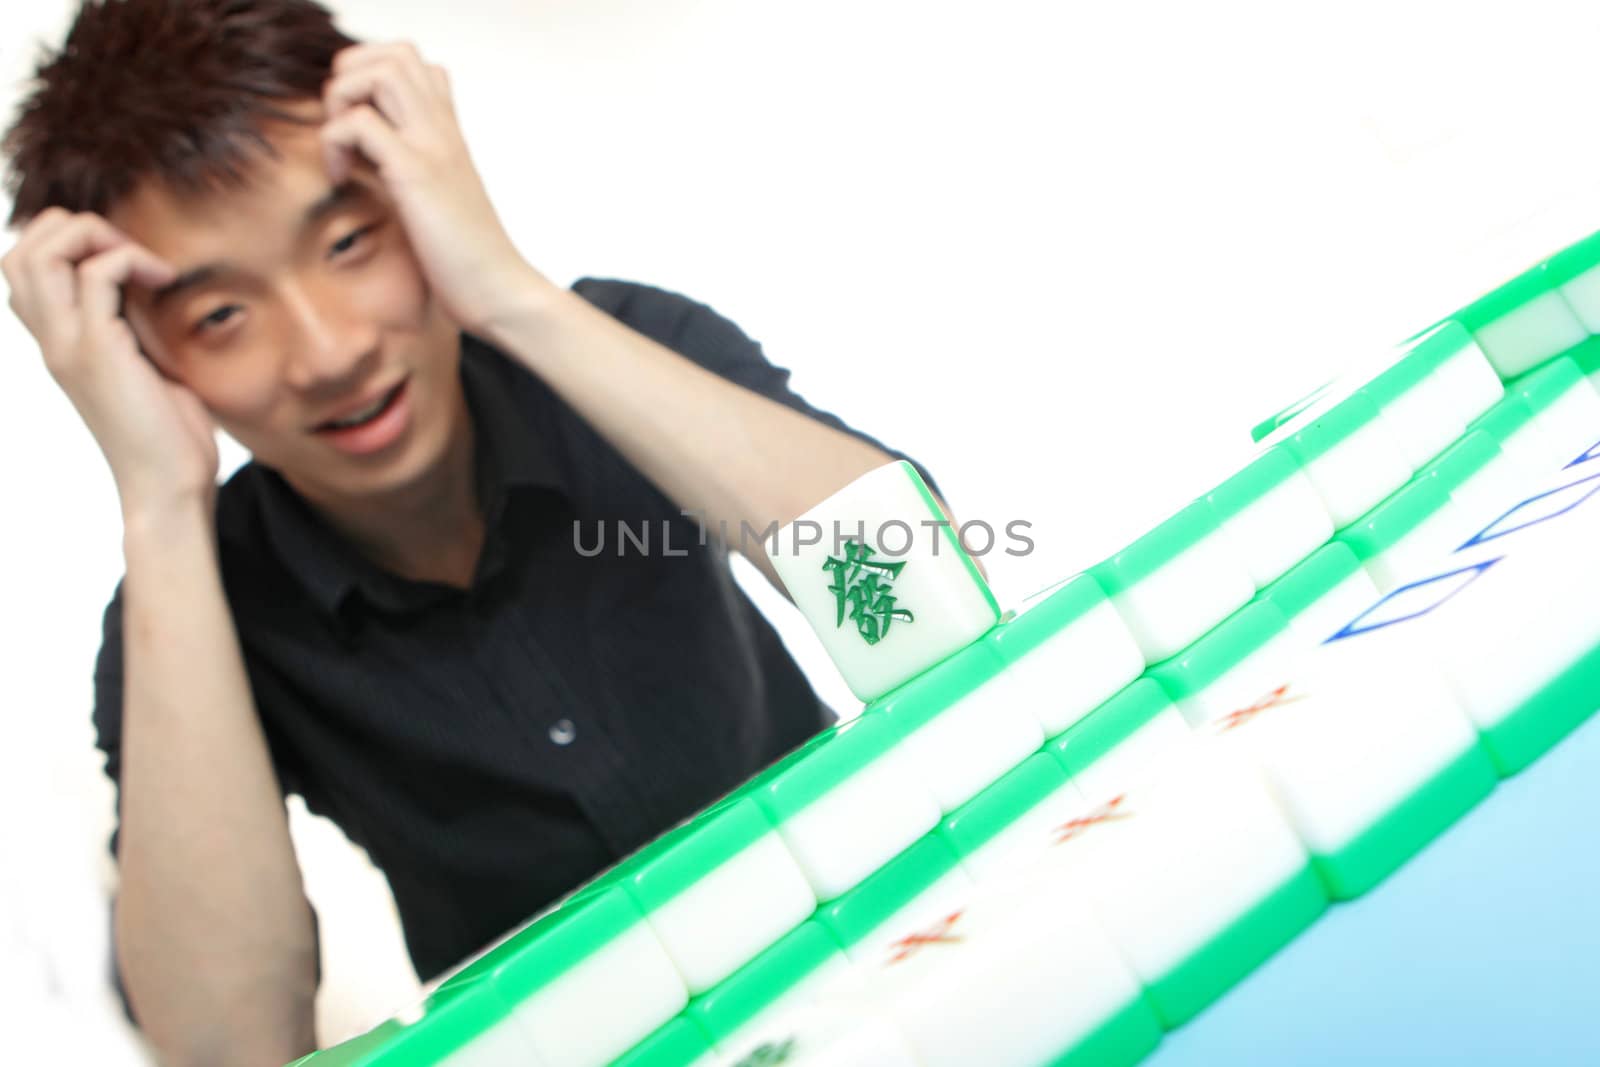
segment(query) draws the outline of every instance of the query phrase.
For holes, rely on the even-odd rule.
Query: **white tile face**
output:
[[[1474,334],[1474,338],[1501,379],[1513,378],[1535,367],[1544,360],[1563,352],[1586,339],[1588,334],[1559,293],[1549,292],[1490,323]]]
[[[1177,702],[1184,719],[1192,726],[1203,726],[1235,714],[1251,706],[1273,687],[1301,656],[1302,645],[1287,631],[1271,639],[1233,668],[1198,693]]]
[[[1052,845],[1064,825],[1085,815],[1090,805],[1074,783],[1067,782],[1046,797],[981,847],[962,857],[962,864],[979,884],[986,885],[1019,876],[1031,868]]]
[[[1521,704],[1600,641],[1600,615],[1592,608],[1600,588],[1592,562],[1583,557],[1592,550],[1592,536],[1568,539],[1557,536],[1531,538],[1518,546],[1511,542],[1521,533],[1504,538],[1506,555],[1452,601],[1427,617],[1419,628],[1432,647],[1462,706],[1481,730],[1497,725]],[[1506,655],[1506,648],[1515,648],[1516,655]]]
[[[1304,470],[1321,498],[1336,527],[1349,525],[1406,483],[1413,472],[1401,455],[1401,449],[1378,420],[1373,420],[1312,461]]]
[[[1446,500],[1436,513],[1428,518],[1386,550],[1362,562],[1381,594],[1385,593],[1411,580],[1436,572],[1439,565],[1463,540],[1462,532],[1468,525],[1451,501]]]
[[[1139,646],[1147,662],[1157,662],[1180,651],[1248,601],[1254,592],[1254,585],[1221,536],[1213,534],[1128,589],[1112,596],[1112,601]]]
[[[1458,439],[1465,430],[1467,421],[1453,400],[1448,381],[1443,378],[1443,367],[1381,409],[1380,417],[1386,428],[1401,447],[1403,458],[1414,469],[1419,469]]]
[[[1052,887],[1086,885],[1109,934],[1145,985],[1160,979],[1306,867],[1310,859],[1254,767],[1236,753],[1209,743],[1196,746],[1191,756],[1122,793],[1120,802],[1102,807],[1106,818],[1051,850],[1039,871]]]
[[[1463,427],[1489,409],[1505,395],[1503,383],[1477,345],[1473,344],[1453,355],[1442,364],[1438,372],[1450,401]]]
[[[1107,601],[1096,606],[1009,667],[1006,675],[1022,707],[1032,714],[1046,735],[1061,733],[1141,674],[1145,666],[1143,655],[1115,608]]]
[[[1537,478],[1548,477],[1550,472],[1560,469],[1564,461],[1559,460],[1548,437],[1530,420],[1500,443],[1502,451]]]
[[[1533,422],[1545,440],[1552,467],[1559,469],[1587,451],[1600,439],[1600,395],[1583,383],[1579,383],[1546,409],[1534,416]]]
[[[868,702],[970,643],[998,622],[998,611],[985,586],[945,530],[927,524],[945,521],[918,492],[911,466],[898,461],[868,473],[778,531],[775,543],[767,542],[768,555],[796,606],[803,612],[855,695]]]
[[[678,1013],[687,1003],[686,989],[678,973],[648,925],[642,922],[513,1008],[512,1016],[548,1067],[603,1067]]]
[[[922,1067],[1030,1067],[1051,1062],[1140,995],[1138,986],[1082,895],[1069,886],[1048,886],[1024,880],[978,898],[943,938],[933,939],[869,986],[872,998],[896,1023],[912,1045]]]
[[[1524,465],[1508,454],[1501,453],[1451,492],[1451,499],[1457,505],[1456,513],[1462,524],[1461,536],[1455,540],[1458,546],[1514,504],[1523,499],[1537,482]]]
[[[1319,649],[1282,678],[1282,690],[1257,713],[1214,732],[1224,744],[1237,745],[1263,770],[1270,786],[1306,847],[1319,856],[1335,854],[1477,744],[1477,734],[1431,665],[1341,643]]]
[[[1344,640],[1381,647],[1392,645],[1433,660],[1446,676],[1457,702],[1481,731],[1492,728],[1600,640],[1600,616],[1589,608],[1600,588],[1600,569],[1591,548],[1600,532],[1600,507],[1591,505],[1593,494],[1540,510],[1541,501],[1514,509],[1491,528],[1503,534],[1452,554],[1444,565],[1455,568],[1417,581],[1383,598],[1349,622]]]
[[[1341,582],[1290,620],[1291,629],[1301,638],[1314,644],[1320,643],[1373,604],[1381,595],[1370,575],[1363,569]]]
[[[947,917],[963,910],[970,904],[976,890],[975,882],[962,867],[957,866],[924,890],[857,943],[845,948],[845,954],[858,969],[864,983],[870,984],[881,970],[894,967],[908,949],[902,940],[937,926]]]
[[[1008,672],[1002,672],[910,734],[900,745],[923,786],[947,815],[1041,747],[1044,737],[1041,726],[1026,706],[1025,696],[1013,687]]]
[[[936,801],[919,783],[900,747],[890,751],[785,822],[778,830],[785,845],[805,873],[818,900],[830,900],[848,890],[936,825],[941,813]]]
[[[646,917],[654,931],[682,975],[691,996],[705,992],[810,916],[817,902],[801,870],[774,831],[754,843]]]
[[[1225,522],[1222,526],[1236,557],[1245,568],[1257,590],[1263,588],[1325,543],[1333,534],[1333,525],[1326,508],[1305,475],[1297,471],[1281,484]]]
[[[1600,268],[1593,268],[1559,287],[1558,291],[1587,331],[1591,334],[1600,334]]]
[[[1194,734],[1175,705],[1171,705],[1136,730],[1110,751],[1073,776],[1072,782],[1081,792],[1089,806],[1093,807],[1128,789],[1132,783],[1158,775],[1162,768],[1188,759],[1196,740]]]

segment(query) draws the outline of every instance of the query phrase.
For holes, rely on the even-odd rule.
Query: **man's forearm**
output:
[[[155,1046],[176,1064],[280,1064],[312,1048],[312,999],[315,993],[316,940],[278,789],[223,590],[208,512],[200,503],[158,515],[129,515],[125,529],[123,746],[116,939],[122,972],[136,1016]]]
[[[534,276],[525,287],[526,299],[487,328],[487,339],[534,371],[657,487],[684,510],[697,514],[712,532],[727,528],[732,547],[739,548],[741,522],[757,530],[788,522],[863,473],[890,460],[882,450],[724,379],[615,320],[577,295]],[[773,579],[774,575],[763,552],[751,551],[752,561]]]

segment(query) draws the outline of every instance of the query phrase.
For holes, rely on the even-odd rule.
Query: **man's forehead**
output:
[[[327,174],[315,125],[284,131],[270,138],[275,155],[253,147],[240,168],[240,180],[199,192],[181,190],[156,177],[142,181],[107,214],[110,222],[159,254],[177,254],[190,245],[235,245],[247,235],[267,230],[289,238],[306,222],[309,209],[328,200],[334,188]],[[357,167],[337,198],[342,206],[382,199],[381,187],[370,168]]]

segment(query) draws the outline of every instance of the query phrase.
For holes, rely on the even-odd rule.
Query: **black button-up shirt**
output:
[[[736,583],[723,550],[537,377],[475,337],[463,334],[461,375],[477,434],[476,475],[487,535],[471,589],[401,579],[372,565],[317,517],[274,471],[251,462],[219,490],[217,513],[221,570],[257,706],[281,785],[333,820],[384,870],[393,889],[412,960],[425,980],[483,946],[564,892],[735,786],[833,720],[775,634]],[[723,377],[835,427],[879,444],[804,402],[746,334],[712,310],[675,294],[631,283],[583,279],[573,289],[607,313]],[[109,776],[118,779],[122,722],[121,586],[104,616],[104,642],[97,665],[95,723]]]

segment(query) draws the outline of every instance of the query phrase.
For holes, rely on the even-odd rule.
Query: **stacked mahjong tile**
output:
[[[1581,548],[1600,526],[1600,413],[1600,234],[1582,242],[1256,428],[1259,451],[1247,465],[1134,542],[1005,618],[926,487],[903,462],[869,473],[781,531],[769,550],[780,576],[866,708],[582,888],[438,985],[415,1011],[314,1059],[316,1066],[426,1064],[562,1067],[797,1064],[839,1067],[1014,1067],[1133,1064],[1339,901],[1367,892],[1600,705],[1600,569]]]

